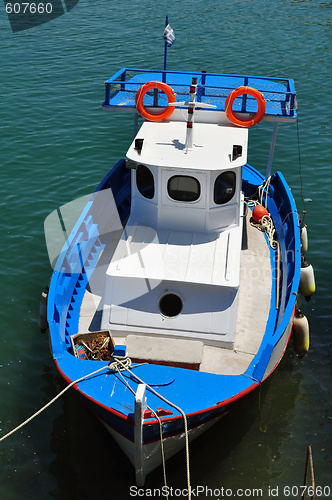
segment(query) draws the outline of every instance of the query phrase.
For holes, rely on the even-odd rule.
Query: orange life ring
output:
[[[241,86],[231,92],[226,99],[225,108],[226,115],[229,120],[236,125],[244,127],[249,127],[254,125],[260,122],[264,115],[266,110],[266,102],[261,92],[254,88],[246,86]],[[246,120],[242,120],[236,117],[233,112],[232,107],[234,101],[239,95],[243,95],[248,94],[255,98],[258,104],[258,110],[256,114],[250,119]]]
[[[166,95],[168,99],[168,103],[171,102],[175,102],[176,100],[175,94],[172,88],[165,83],[158,81],[150,81],[141,86],[137,93],[135,98],[137,110],[142,116],[148,120],[153,121],[162,121],[170,117],[174,110],[174,106],[167,105],[167,107],[162,113],[156,114],[149,113],[144,106],[143,101],[144,96],[149,90],[154,89],[158,89],[163,91]]]

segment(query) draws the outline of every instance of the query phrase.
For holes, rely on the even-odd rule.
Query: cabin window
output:
[[[151,200],[154,196],[155,191],[155,187],[154,178],[152,173],[145,165],[139,164],[136,170],[136,181],[137,187],[141,195]]]
[[[214,186],[214,203],[219,205],[224,204],[230,201],[233,197],[235,193],[236,185],[236,174],[232,171],[228,171],[222,173],[216,178]]]
[[[169,195],[172,199],[176,201],[187,202],[192,202],[198,200],[200,196],[201,192],[201,187],[199,182],[195,177],[180,175],[171,177],[168,181],[167,189]]]

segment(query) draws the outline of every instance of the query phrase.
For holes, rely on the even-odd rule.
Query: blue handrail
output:
[[[267,104],[266,115],[273,117],[296,118],[295,101],[296,94],[293,80],[285,78],[277,78],[256,76],[224,74],[201,72],[192,72],[127,68],[122,68],[105,82],[105,100],[102,106],[113,108],[135,108],[135,97],[139,87],[146,82],[154,79],[162,81],[172,86],[176,93],[181,95],[181,101],[184,95],[188,94],[192,76],[198,77],[197,95],[199,101],[203,99],[215,103],[217,111],[224,111],[225,100],[230,92],[240,86],[253,86],[263,93]],[[244,95],[235,101],[234,106],[237,112],[255,113],[255,100],[249,96]]]

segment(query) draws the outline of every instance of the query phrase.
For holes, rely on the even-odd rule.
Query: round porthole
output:
[[[167,292],[160,298],[159,303],[159,307],[162,314],[167,317],[173,317],[177,316],[181,313],[183,306],[183,302],[180,296],[172,292]]]

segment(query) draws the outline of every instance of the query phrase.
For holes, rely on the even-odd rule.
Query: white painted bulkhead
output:
[[[139,224],[159,228],[200,231],[219,231],[234,224],[239,224],[242,175],[242,167],[247,161],[248,130],[211,124],[195,124],[194,136],[196,140],[193,149],[186,152],[185,143],[186,123],[155,123],[145,122],[136,137],[144,139],[142,149],[140,153],[136,150],[134,141],[127,154],[133,168],[132,177],[132,206],[129,224]],[[194,201],[183,202],[172,199],[169,195],[167,187],[169,181],[172,177],[181,175],[196,178],[200,184],[201,189],[199,198]],[[224,172],[234,172],[236,179],[235,194],[228,203],[220,205],[214,203],[214,188],[216,180]],[[143,165],[148,168],[153,175],[155,188],[153,198],[147,198],[140,193],[136,181],[137,173],[135,169]],[[234,158],[233,147],[238,146],[243,150],[241,156]],[[174,135],[182,139],[174,139]]]
[[[242,167],[233,167],[231,171],[236,175],[236,193],[230,202],[225,205],[216,205],[213,201],[213,193],[215,182],[222,171],[204,170],[206,171],[190,171],[189,175],[187,169],[179,168],[149,166],[155,182],[156,190],[155,196],[151,199],[144,198],[139,192],[136,183],[136,170],[133,169],[132,176],[133,193],[132,202],[132,211],[129,223],[134,225],[139,224],[145,225],[155,228],[161,228],[173,230],[202,232],[221,231],[230,226],[239,224],[240,210],[240,202],[242,171]],[[167,188],[168,182],[175,176],[187,176],[195,178],[200,182],[201,192],[199,199],[194,202],[187,202],[185,206],[183,202],[170,199]],[[137,164],[139,168],[143,164]]]
[[[132,170],[132,204],[130,217],[116,251],[107,271],[101,327],[112,331],[113,336],[126,336],[130,334],[153,335],[187,338],[201,341],[205,344],[229,348],[234,348],[239,281],[242,228],[241,212],[243,208],[241,196],[242,166],[247,162],[247,129],[221,126],[214,124],[195,124],[193,150],[185,151],[186,123],[150,123],[145,121],[137,136],[141,140],[139,145],[134,141],[127,154]]]

